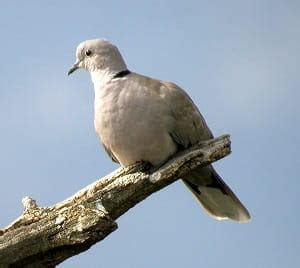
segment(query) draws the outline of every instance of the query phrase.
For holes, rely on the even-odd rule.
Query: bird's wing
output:
[[[213,136],[204,119],[197,107],[193,102],[186,92],[175,84],[168,82],[162,82],[164,86],[165,86],[169,96],[168,98],[170,109],[171,116],[173,119],[172,129],[170,130],[170,134],[175,142],[182,147],[186,148],[202,140],[205,140],[213,138]]]
[[[213,217],[220,220],[225,219],[230,219],[241,222],[245,222],[250,219],[250,215],[245,207],[229,187],[217,173],[211,165],[202,168],[198,168],[183,177],[183,180],[187,187],[189,188],[206,211]],[[184,148],[203,140],[211,139],[213,136],[204,119],[196,106],[187,94],[180,88],[174,84],[163,81],[168,91],[172,117],[175,123],[171,124],[172,128],[170,133],[175,143]]]

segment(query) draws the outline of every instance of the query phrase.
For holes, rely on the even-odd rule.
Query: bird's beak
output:
[[[80,61],[77,61],[71,68],[68,72],[68,75],[72,74],[72,73],[81,67],[79,67]]]

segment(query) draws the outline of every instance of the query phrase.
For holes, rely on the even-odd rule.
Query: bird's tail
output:
[[[236,196],[233,192],[226,184],[217,173],[211,165],[206,167],[196,169],[184,176],[183,180],[186,186],[190,189],[197,199],[198,199],[209,215],[218,220],[231,219],[240,222],[245,222],[249,221],[251,217],[248,211],[245,207]]]

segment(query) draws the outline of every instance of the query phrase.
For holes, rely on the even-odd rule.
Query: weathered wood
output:
[[[228,134],[218,138],[204,142],[176,155],[161,167],[157,168],[145,168],[145,165],[137,165],[126,168],[122,168],[84,188],[71,197],[62,202],[50,207],[39,207],[33,199],[29,197],[23,198],[24,212],[20,217],[4,229],[0,229],[0,267],[53,267],[70,257],[86,250],[97,242],[103,239],[117,228],[116,219],[150,195],[173,182],[196,167],[205,166],[219,159],[224,157],[230,153],[230,139]]]

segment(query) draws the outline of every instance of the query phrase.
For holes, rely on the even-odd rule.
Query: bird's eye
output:
[[[91,50],[86,50],[85,53],[86,56],[91,56],[92,53]]]

